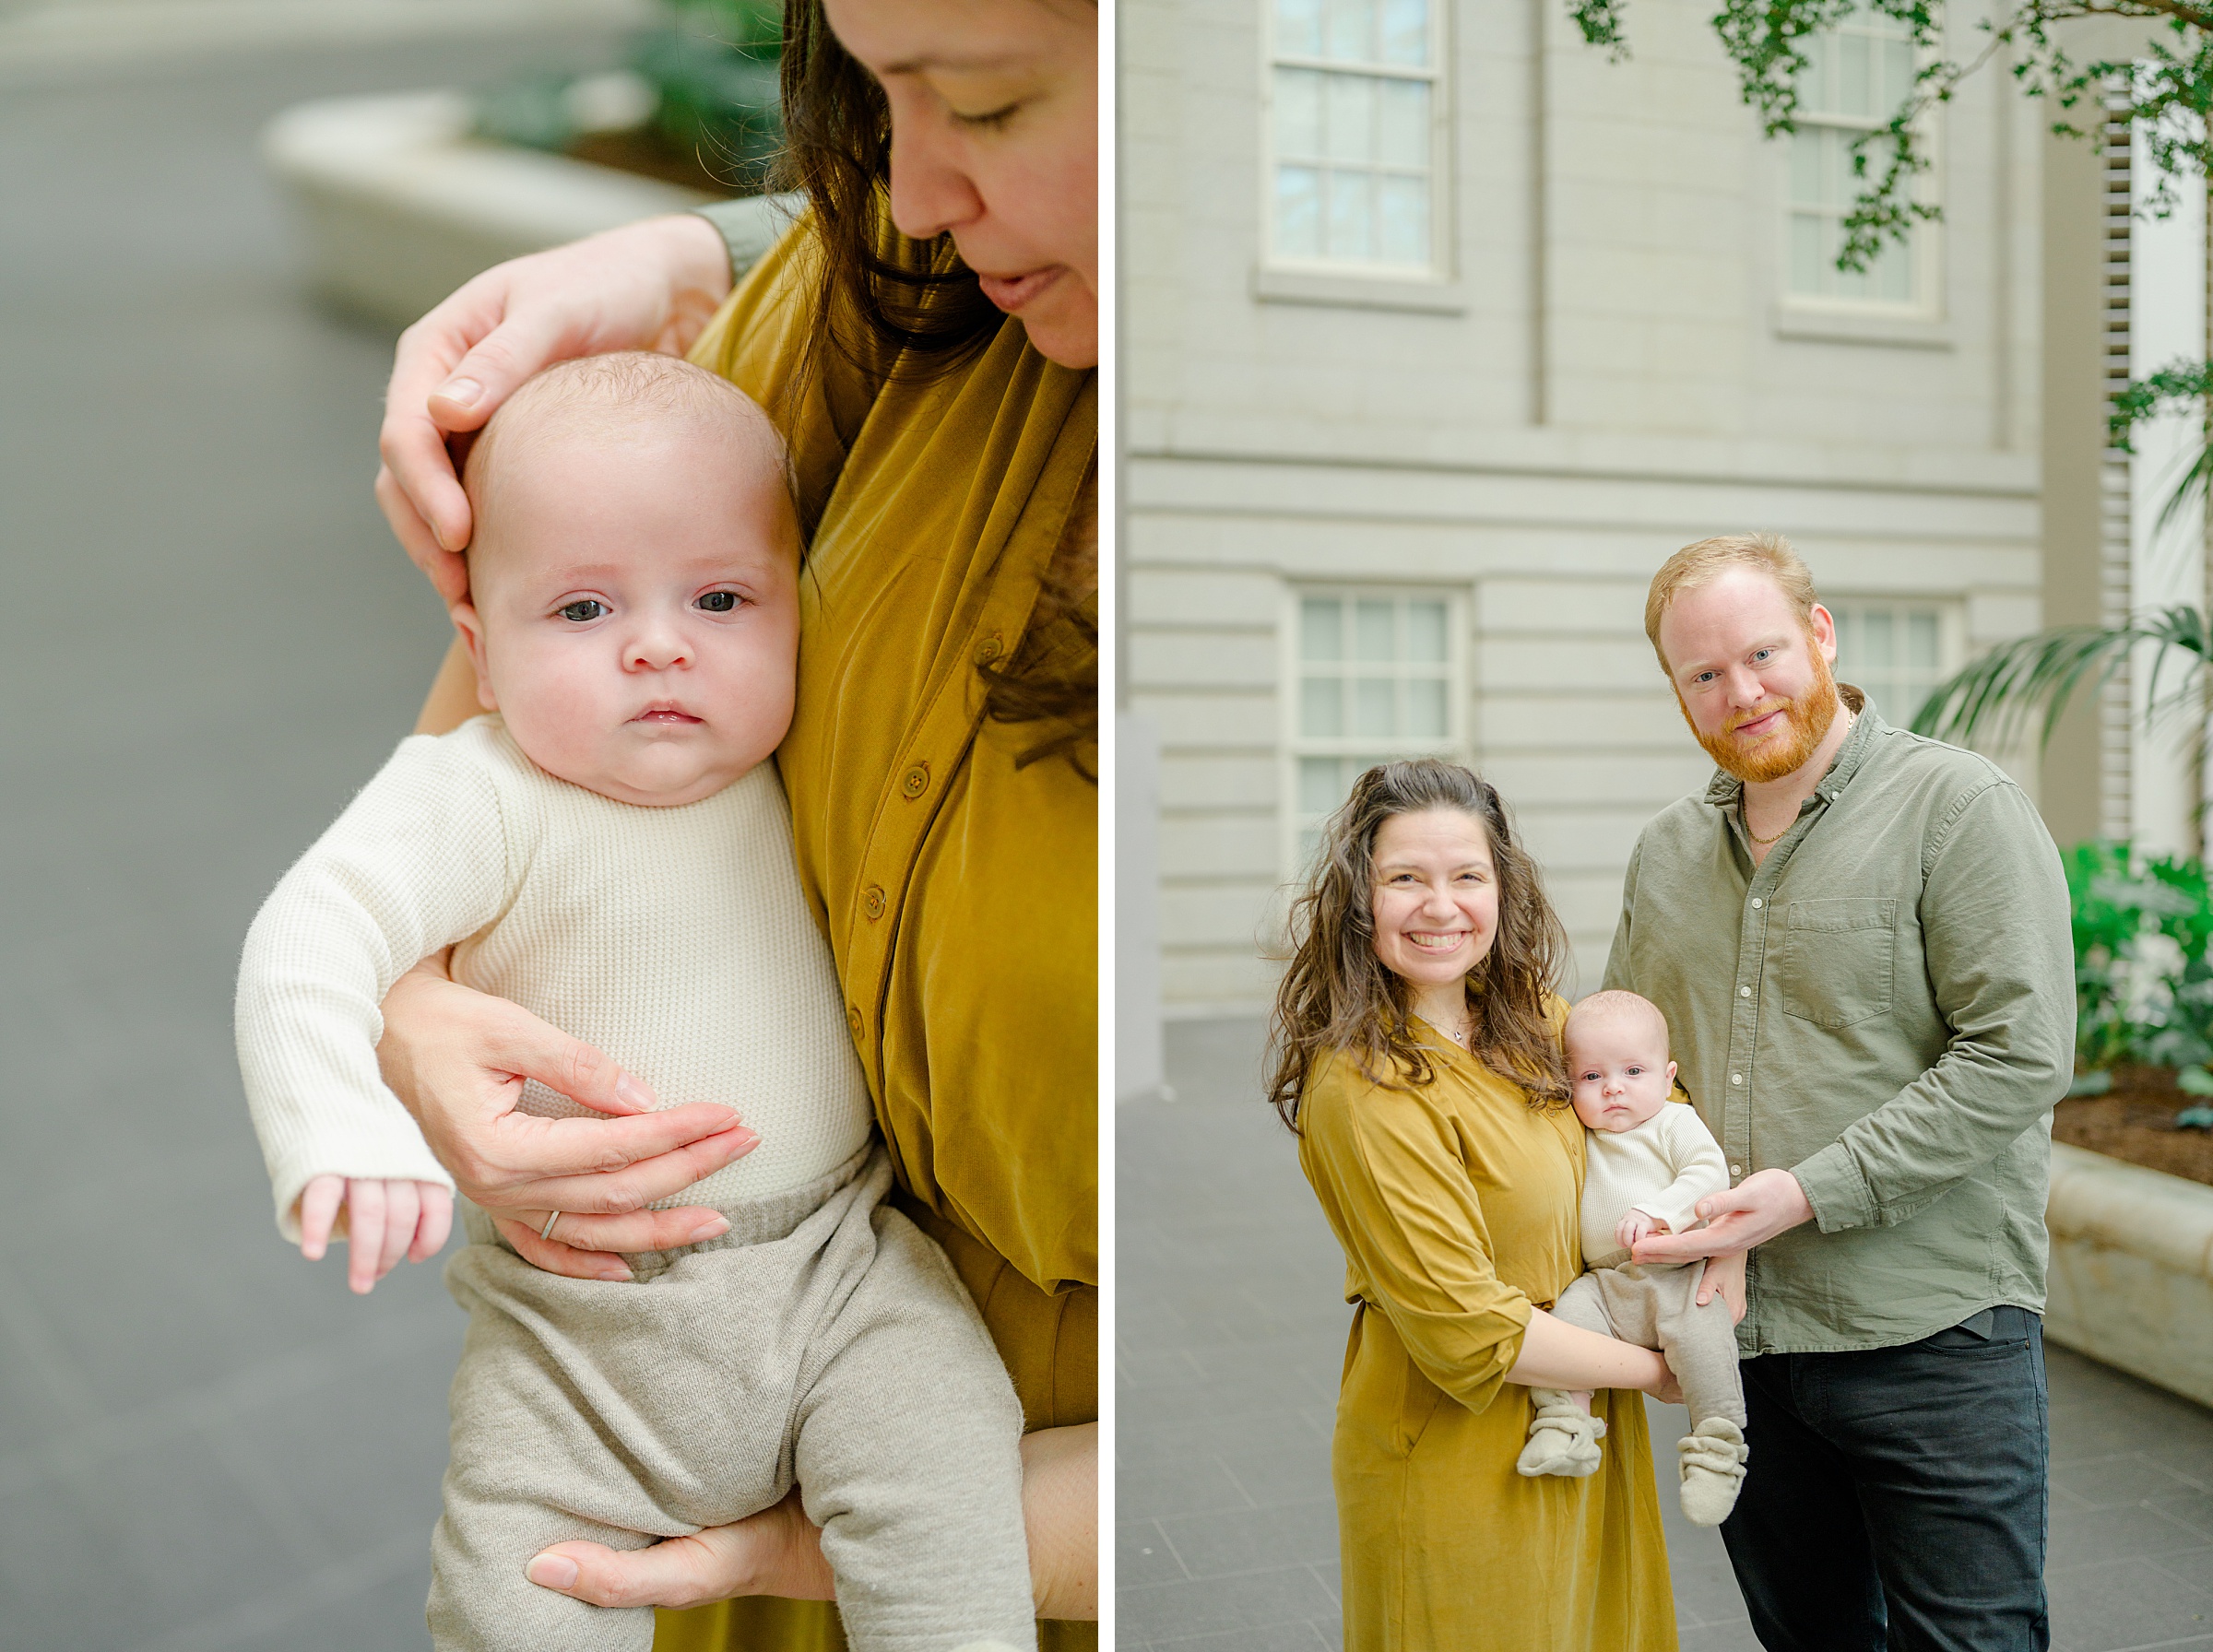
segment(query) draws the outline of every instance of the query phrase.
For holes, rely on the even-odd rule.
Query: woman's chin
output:
[[[1047,293],[1033,310],[1019,316],[1032,347],[1049,360],[1071,371],[1096,368],[1099,355],[1096,301],[1087,292],[1062,301],[1057,293]]]

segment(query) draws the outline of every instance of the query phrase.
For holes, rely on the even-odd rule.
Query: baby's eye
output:
[[[1626,1069],[1627,1076],[1641,1076],[1646,1069],[1641,1065],[1632,1065]]]
[[[734,611],[741,603],[742,599],[738,593],[728,591],[716,591],[707,593],[698,599],[696,606],[706,611],[716,613],[727,613]]]
[[[580,599],[563,606],[557,611],[562,619],[579,623],[588,622],[602,617],[612,610],[597,599]]]

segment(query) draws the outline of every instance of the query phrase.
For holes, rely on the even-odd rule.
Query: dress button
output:
[[[857,1041],[863,1036],[863,1023],[861,1015],[857,1007],[848,1004],[846,1008],[847,1022],[852,1034]]]
[[[1763,899],[1757,898],[1754,898],[1750,903],[1755,910],[1758,910],[1762,908],[1764,904]]]
[[[881,917],[885,910],[886,903],[884,891],[879,885],[870,885],[864,891],[862,904],[865,914],[871,921]]]
[[[1747,985],[1740,986],[1740,997],[1748,997],[1752,996],[1752,989]]]
[[[1731,1073],[1731,1083],[1734,1085],[1742,1085],[1742,1078],[1741,1073]]]
[[[988,665],[998,657],[1002,651],[1002,644],[999,636],[995,632],[979,642],[974,654],[978,665]]]
[[[903,796],[909,800],[918,798],[929,786],[929,770],[927,762],[919,762],[908,768],[902,779],[901,787]]]

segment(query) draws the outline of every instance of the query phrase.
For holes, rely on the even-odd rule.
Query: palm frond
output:
[[[2158,705],[2161,675],[2178,667],[2185,676],[2178,695],[2183,698],[2213,658],[2213,627],[2203,609],[2179,605],[2120,627],[2063,626],[2000,644],[1935,690],[1911,721],[1914,731],[1963,745],[1984,739],[2002,747],[2017,743],[2030,717],[2041,709],[2039,748],[2047,743],[2072,699],[2089,678],[2094,690],[2103,689],[2141,643],[2156,645],[2147,700]]]

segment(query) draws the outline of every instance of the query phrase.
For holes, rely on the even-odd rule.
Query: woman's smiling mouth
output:
[[[1423,950],[1439,951],[1455,950],[1468,938],[1469,931],[1441,932],[1423,932],[1406,931],[1406,938],[1413,945]]]

